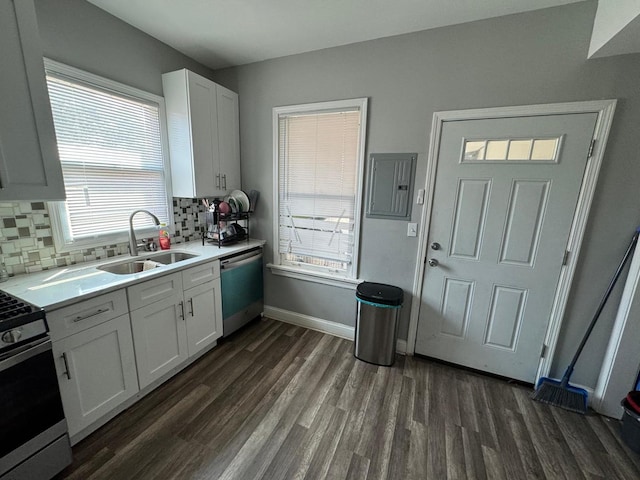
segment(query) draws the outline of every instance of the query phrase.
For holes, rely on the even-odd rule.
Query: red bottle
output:
[[[161,223],[160,225],[159,234],[159,243],[160,247],[162,250],[166,250],[170,249],[170,235],[165,223]]]

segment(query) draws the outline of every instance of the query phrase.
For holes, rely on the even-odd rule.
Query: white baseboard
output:
[[[286,310],[266,305],[264,307],[264,316],[283,322],[292,324],[353,341],[355,336],[355,328],[350,326]]]
[[[264,307],[264,316],[283,322],[295,325],[353,341],[355,337],[355,327],[350,326],[331,321],[318,318],[266,305]],[[406,354],[406,340],[398,339],[396,347],[397,353]]]

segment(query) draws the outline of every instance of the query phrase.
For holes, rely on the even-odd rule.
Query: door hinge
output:
[[[593,153],[596,141],[595,139],[592,139],[589,149],[588,153],[588,157],[586,158],[591,158]]]
[[[543,343],[540,355],[540,358],[544,358],[546,356],[547,350],[547,345]]]
[[[568,264],[568,263],[570,255],[570,251],[566,250],[565,251],[563,256],[562,265],[565,266]]]

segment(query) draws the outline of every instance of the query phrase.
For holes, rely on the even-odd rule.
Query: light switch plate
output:
[[[408,237],[416,237],[417,235],[417,223],[408,223],[407,234]]]

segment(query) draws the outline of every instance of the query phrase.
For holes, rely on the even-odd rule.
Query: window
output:
[[[350,100],[274,108],[274,183],[276,216],[274,226],[274,273],[294,272],[321,277],[345,280],[354,279],[357,275],[358,247],[363,170],[367,99]]]
[[[465,140],[462,162],[480,162],[485,163],[495,161],[503,162],[510,161],[557,162],[561,137],[554,137],[552,138],[504,139],[476,140]]]
[[[130,213],[136,209],[147,209],[168,225],[170,216],[170,196],[165,173],[165,146],[164,105],[163,98],[48,60],[45,63],[48,87],[64,179],[67,201],[51,203],[52,225],[57,250],[61,251],[127,241]],[[138,215],[134,224],[141,233],[155,234],[155,228],[149,216]]]

